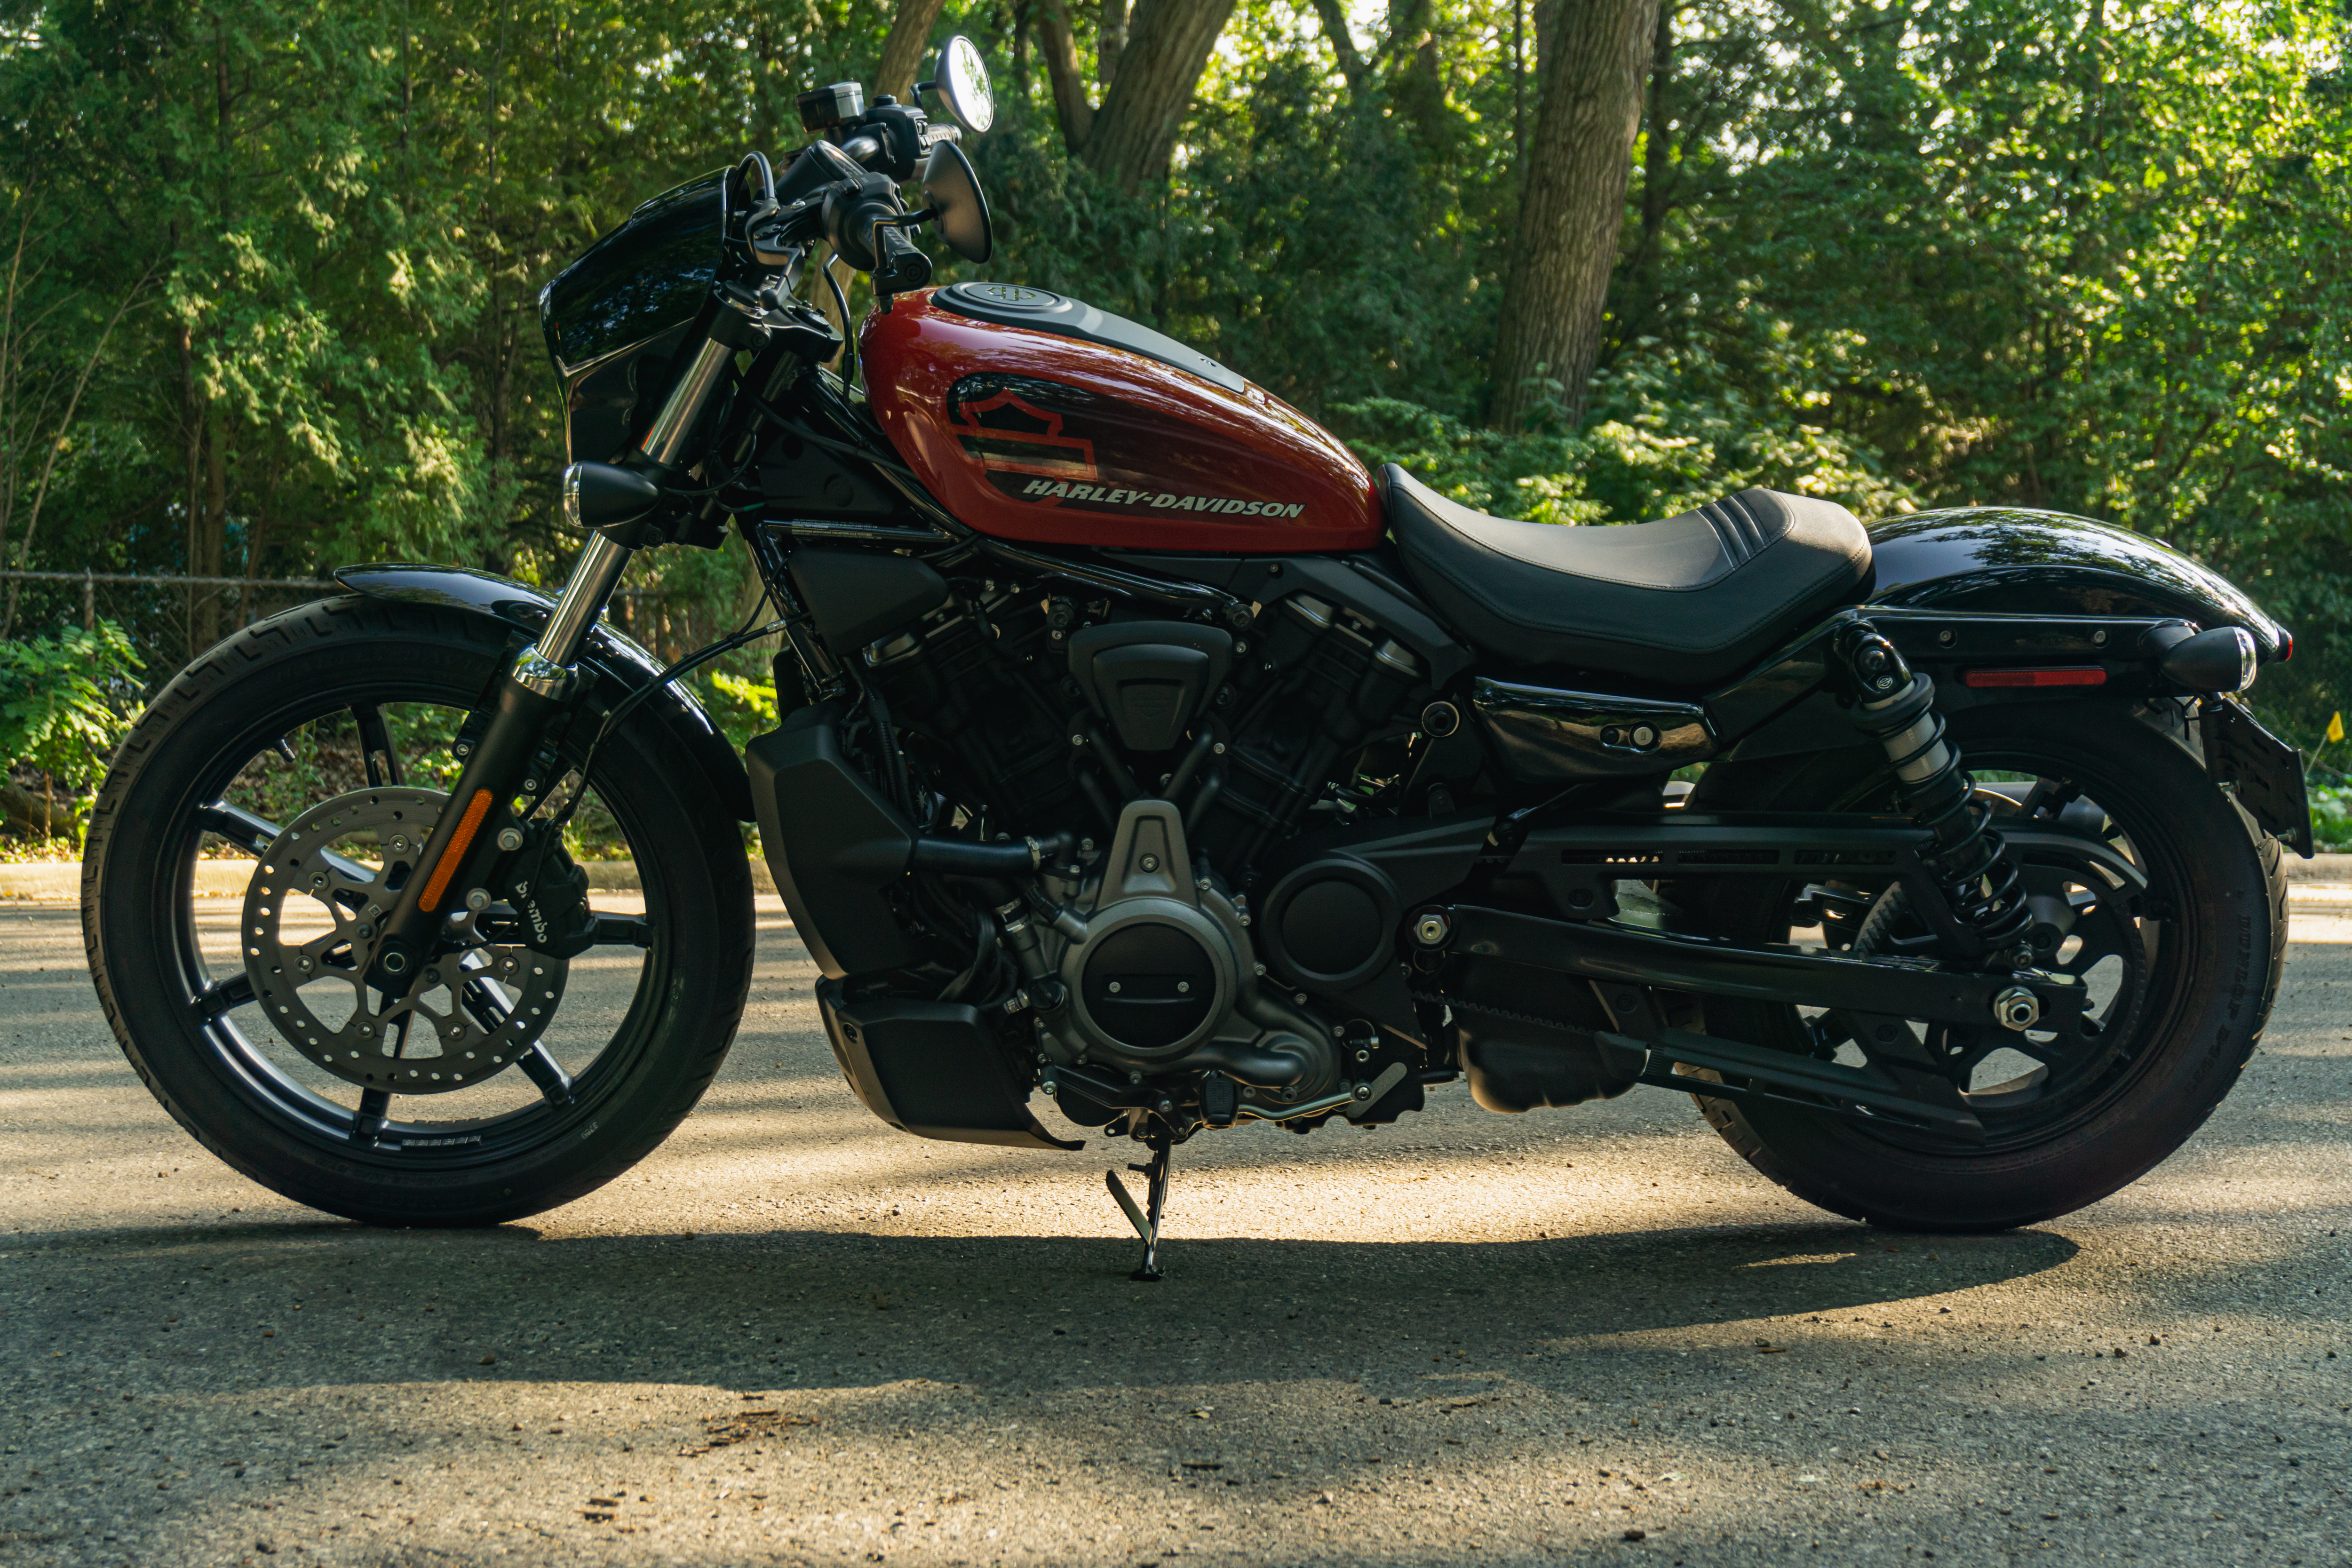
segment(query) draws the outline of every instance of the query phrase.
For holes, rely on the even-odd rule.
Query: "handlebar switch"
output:
[[[883,145],[883,156],[869,165],[899,184],[914,179],[918,166],[929,149],[923,137],[929,122],[919,109],[898,103],[887,95],[862,117],[856,129],[877,139]]]
[[[856,81],[832,84],[797,96],[795,102],[804,129],[812,132],[822,132],[859,118],[866,110],[863,86]]]

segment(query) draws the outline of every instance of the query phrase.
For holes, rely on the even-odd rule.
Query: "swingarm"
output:
[[[1424,910],[1414,921],[1415,938],[1423,947],[1490,957],[1597,982],[1623,984],[1974,1027],[1989,1025],[2071,1033],[2082,1014],[2084,987],[2074,977],[2032,970],[1959,971],[1915,958],[1856,958],[1782,947],[1755,947],[1597,922],[1577,923],[1492,909],[1459,906]]]

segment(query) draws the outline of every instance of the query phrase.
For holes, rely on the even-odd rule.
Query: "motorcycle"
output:
[[[1209,1130],[1390,1125],[1457,1078],[1489,1111],[1570,1106],[1649,1086],[1684,1092],[1755,1169],[1815,1205],[1887,1226],[1980,1232],[2061,1215],[2129,1184],[2179,1147],[2228,1091],[2265,1026],[2286,948],[2282,849],[2313,849],[2301,763],[2238,700],[2293,637],[2220,575],[2153,541],[2075,517],[1998,508],[1923,512],[1865,529],[1831,500],[1753,488],[1638,527],[1555,527],[1482,516],[1349,447],[1229,368],[1147,327],[1039,287],[931,280],[921,227],[973,264],[992,254],[989,208],[961,142],[993,120],[980,54],[958,37],[908,104],[836,83],[799,99],[808,142],[778,171],[761,153],[646,202],[544,289],[541,320],[566,403],[565,517],[584,541],[560,594],[450,565],[375,564],[339,572],[345,593],[251,625],[182,670],[129,735],[99,798],[85,869],[84,923],[96,988],[129,1059],[173,1117],[238,1171],[302,1204],[373,1224],[478,1226],[543,1211],[607,1183],[662,1142],[713,1079],[746,1005],[755,934],[746,823],[822,975],[815,1001],[847,1086],[884,1122],[924,1138],[1076,1152],[1032,1110],[1041,1092],[1070,1125],[1140,1145],[1143,1195],[1107,1174],[1155,1279],[1172,1148]],[[761,595],[741,631],[665,667],[603,616],[635,552],[745,547]],[[680,679],[755,639],[775,637],[773,725],[737,753]],[[199,857],[243,853],[256,867],[233,920],[192,897]],[[591,889],[592,843],[635,861],[636,894]],[[871,285],[853,351],[844,276]]]

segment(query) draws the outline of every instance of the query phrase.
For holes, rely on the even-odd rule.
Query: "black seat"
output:
[[[1382,472],[1388,523],[1416,584],[1465,637],[1486,651],[1520,665],[1569,667],[1687,686],[1706,685],[1738,673],[1818,616],[1853,597],[1871,569],[1870,542],[1853,514],[1833,502],[1760,489],[1746,489],[1676,517],[1632,527],[1567,527],[1493,518],[1447,500],[1391,464]]]

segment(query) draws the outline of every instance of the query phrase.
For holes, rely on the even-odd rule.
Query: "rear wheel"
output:
[[[94,983],[122,1048],[161,1103],[201,1142],[244,1173],[299,1203],[376,1224],[483,1225],[534,1213],[593,1190],[654,1149],[698,1100],[725,1057],[747,994],[753,933],[748,860],[735,831],[648,721],[608,740],[579,816],[597,845],[635,859],[641,895],[596,894],[602,941],[568,959],[537,950],[528,926],[499,902],[456,919],[407,994],[390,998],[361,984],[352,942],[428,831],[457,772],[455,734],[507,655],[504,626],[439,608],[348,598],[303,606],[237,633],[177,677],[132,731],[100,796],[85,861],[83,921]],[[196,898],[198,863],[226,861],[249,873],[244,898]],[[559,748],[576,765],[592,725],[580,723]]]
[[[1798,1195],[1833,1212],[1906,1229],[1988,1231],[2032,1223],[2082,1207],[2127,1184],[2180,1147],[2231,1089],[2264,1025],[2283,956],[2284,913],[2275,847],[2249,834],[2242,816],[2181,745],[2112,705],[2021,705],[1971,710],[1952,716],[1949,731],[2003,830],[2047,836],[2042,849],[2013,849],[2035,911],[2038,963],[2082,979],[2091,1000],[2084,1027],[2070,1034],[1912,1026],[1985,1126],[1983,1143],[1776,1102],[1697,1097],[1709,1121],[1755,1167]],[[1719,884],[1701,904],[1715,930],[1744,941],[1790,941],[1818,918],[1822,944],[1848,951],[1935,956],[1934,939],[1885,885]],[[1716,809],[1890,809],[1894,795],[1882,761],[1851,751],[1781,767],[1716,770],[1702,782],[1693,805]],[[1864,1059],[1839,1017],[1777,1005],[1709,1000],[1708,1032],[1817,1057]]]

